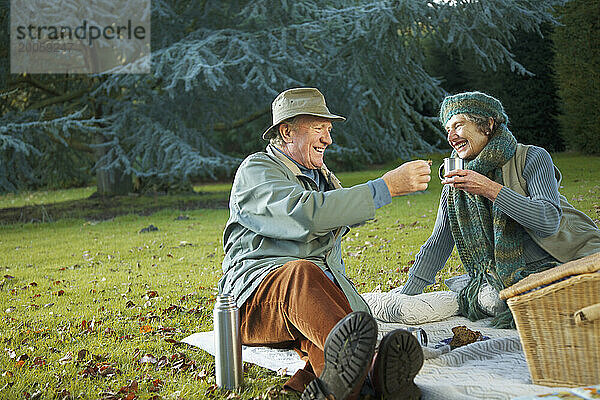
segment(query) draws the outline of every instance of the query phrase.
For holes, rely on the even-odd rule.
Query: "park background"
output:
[[[378,177],[387,169],[414,158],[432,158],[435,169],[450,150],[436,116],[442,96],[466,90],[481,90],[502,100],[510,120],[509,127],[520,142],[546,147],[564,176],[561,191],[571,203],[598,222],[600,182],[600,1],[344,1],[248,2],[179,0],[152,2],[152,73],[147,75],[10,75],[9,54],[9,1],[1,0],[0,5],[0,262],[3,272],[0,284],[0,398],[141,398],[279,398],[284,378],[256,366],[246,366],[244,388],[232,394],[215,389],[213,357],[177,343],[187,334],[212,329],[212,311],[223,254],[221,236],[228,215],[227,202],[232,176],[243,157],[266,146],[259,134],[270,125],[270,104],[277,93],[289,87],[313,86],[325,93],[331,111],[347,116],[347,122],[334,124],[334,145],[327,149],[326,162],[346,187]],[[400,198],[378,211],[376,219],[353,229],[343,242],[348,273],[360,291],[387,290],[402,284],[416,253],[433,228],[441,186],[435,178],[426,192]],[[455,253],[429,290],[444,289],[443,278],[462,272]]]

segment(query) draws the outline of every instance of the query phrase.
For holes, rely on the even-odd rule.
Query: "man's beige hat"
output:
[[[275,133],[273,128],[285,120],[293,117],[297,115],[311,115],[336,120],[344,121],[345,117],[340,116],[330,113],[326,105],[324,96],[317,88],[296,88],[289,89],[279,94],[272,103],[272,112],[273,124],[261,135],[265,140],[270,139]]]

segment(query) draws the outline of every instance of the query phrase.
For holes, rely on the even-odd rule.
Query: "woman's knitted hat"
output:
[[[466,113],[480,115],[486,117],[491,117],[497,120],[502,116],[504,120],[503,124],[508,124],[508,118],[500,101],[495,98],[480,92],[466,92],[446,97],[441,104],[439,117],[443,127],[445,126],[449,119],[456,114],[464,114]]]

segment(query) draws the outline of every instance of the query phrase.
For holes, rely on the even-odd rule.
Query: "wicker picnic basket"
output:
[[[507,300],[508,305],[514,317],[533,382],[540,385],[573,387],[600,384],[600,252],[577,260],[566,263],[541,273],[533,274],[500,292],[500,297]]]

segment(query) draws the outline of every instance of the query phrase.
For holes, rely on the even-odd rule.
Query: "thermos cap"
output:
[[[230,294],[226,293],[224,294],[219,294],[217,297],[215,305],[215,310],[228,310],[232,309],[237,308],[237,306],[234,297]]]

